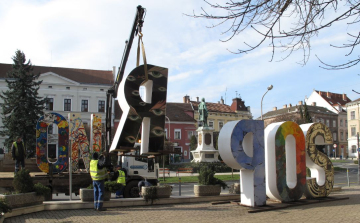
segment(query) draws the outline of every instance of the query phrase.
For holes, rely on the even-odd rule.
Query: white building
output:
[[[348,127],[349,135],[348,139],[349,153],[349,157],[358,157],[357,147],[358,149],[357,135],[360,131],[360,99],[358,99],[353,101],[346,104],[347,109],[348,121]]]
[[[40,97],[44,97],[48,98],[45,111],[43,112],[55,112],[60,114],[67,119],[69,112],[80,112],[83,123],[90,123],[90,115],[93,113],[98,113],[102,114],[102,123],[105,124],[106,96],[106,92],[114,83],[115,66],[112,71],[94,70],[66,68],[34,66],[33,73],[40,73],[39,80],[43,81],[38,92]],[[7,72],[12,69],[12,64],[0,64],[0,91],[4,91],[8,89],[5,80]],[[0,136],[0,148],[4,147],[5,137]],[[53,131],[50,128],[49,133],[55,134],[58,129],[53,127]],[[2,120],[0,117],[0,126],[2,126]],[[0,97],[0,103],[3,103],[2,99]],[[114,115],[112,110],[112,120]]]

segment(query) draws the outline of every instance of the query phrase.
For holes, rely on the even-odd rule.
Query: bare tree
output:
[[[196,18],[205,18],[219,21],[208,28],[212,28],[221,25],[228,26],[222,34],[229,34],[227,38],[221,41],[230,41],[235,36],[250,28],[256,31],[261,38],[256,44],[252,45],[246,43],[246,49],[239,49],[235,52],[231,52],[240,54],[249,52],[257,48],[269,40],[272,51],[271,61],[274,59],[275,51],[280,50],[286,53],[282,60],[290,56],[295,51],[301,50],[303,55],[301,62],[304,66],[309,59],[311,46],[310,42],[311,38],[317,35],[319,31],[330,27],[334,24],[341,21],[346,21],[349,26],[356,26],[359,21],[360,5],[360,0],[347,0],[343,1],[335,0],[245,0],[237,1],[229,0],[228,2],[219,4],[205,1],[207,5],[215,9],[219,14],[216,15],[210,14],[203,8],[200,14],[187,15]],[[355,33],[346,33],[349,37],[349,41],[341,46],[332,46],[338,48],[345,48],[350,50],[346,56],[351,55],[359,43],[360,32]],[[346,63],[335,65],[331,65],[324,62],[319,59],[325,69],[345,69],[360,63],[360,57],[358,56]],[[288,23],[289,19],[291,22],[290,26]]]

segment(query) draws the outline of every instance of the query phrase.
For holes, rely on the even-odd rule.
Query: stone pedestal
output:
[[[197,129],[198,135],[198,145],[196,150],[192,151],[191,152],[194,158],[191,162],[219,162],[218,158],[219,154],[218,150],[217,149],[216,151],[213,145],[213,135],[214,129],[209,127],[200,127]]]

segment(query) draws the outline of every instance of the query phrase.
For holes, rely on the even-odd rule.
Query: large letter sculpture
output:
[[[90,145],[92,149],[92,153],[96,152],[100,153],[102,146],[102,140],[101,136],[102,130],[102,125],[101,121],[102,115],[100,114],[91,114],[91,122],[90,135],[91,133],[90,140]]]
[[[267,184],[266,189],[266,194],[271,198],[286,202],[300,199],[304,192],[306,184],[305,141],[304,135],[302,130],[296,123],[288,121],[289,122],[283,122],[270,124],[265,130],[265,134],[266,142],[265,146],[266,174],[266,180]]]
[[[64,117],[57,113],[48,113],[43,116],[38,120],[36,128],[36,146],[37,164],[40,170],[46,173],[49,173],[49,165],[48,156],[47,129],[49,125],[53,123],[57,124],[58,128],[58,143],[57,147],[58,153],[57,161],[53,165],[53,170],[52,168],[53,173],[59,173],[65,170],[67,166],[68,162],[68,146],[69,134],[68,123]]]
[[[312,178],[307,180],[307,186],[305,191],[305,195],[308,199],[328,196],[331,192],[334,184],[334,169],[332,163],[328,157],[317,149],[315,145],[332,145],[333,143],[332,135],[328,127],[321,123],[312,123],[308,124],[299,125],[303,131],[306,138],[306,166],[310,169]]]
[[[264,141],[264,121],[244,120],[239,121],[234,121],[226,123],[220,131],[218,142],[219,148],[219,152],[224,162],[229,166],[235,169],[240,169],[241,199],[241,204],[254,207],[255,206],[261,206],[266,204],[265,176]]]
[[[89,153],[89,141],[81,118],[80,117],[80,113],[69,113],[68,116],[70,133],[69,136],[69,144],[71,151],[72,167],[72,171],[75,172],[78,170],[78,164],[79,158],[82,158],[87,172],[89,171],[89,164],[90,160]]]
[[[136,68],[125,78],[121,82],[117,92],[118,98],[118,102],[123,112],[111,146],[109,151],[123,151],[122,147],[126,148],[133,147],[138,135],[142,123],[141,154],[157,154],[159,150],[163,150],[164,140],[165,110],[166,102],[167,82],[168,72],[167,68],[163,68],[148,64],[148,80],[144,81],[146,79],[143,65]],[[145,101],[142,100],[140,96],[139,89],[141,85],[145,87],[144,97]]]

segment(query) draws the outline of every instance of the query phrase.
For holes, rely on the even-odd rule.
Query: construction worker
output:
[[[99,156],[97,152],[95,152],[92,157],[92,159],[90,162],[90,174],[93,181],[94,193],[94,209],[98,211],[104,211],[107,209],[103,207],[104,187],[105,181],[108,177],[107,171],[105,167],[100,165],[99,164]],[[100,159],[102,155],[101,154]]]
[[[113,177],[113,181],[114,180],[118,181],[116,182],[122,184],[123,186],[121,190],[116,191],[116,198],[119,198],[124,197],[124,192],[123,194],[126,184],[126,172],[123,170],[122,169],[120,165],[115,166],[116,170]]]
[[[22,169],[25,168],[25,162],[26,152],[24,144],[21,136],[17,136],[15,142],[13,142],[11,152],[12,150],[12,159],[15,160],[15,175],[19,170],[21,164]]]

